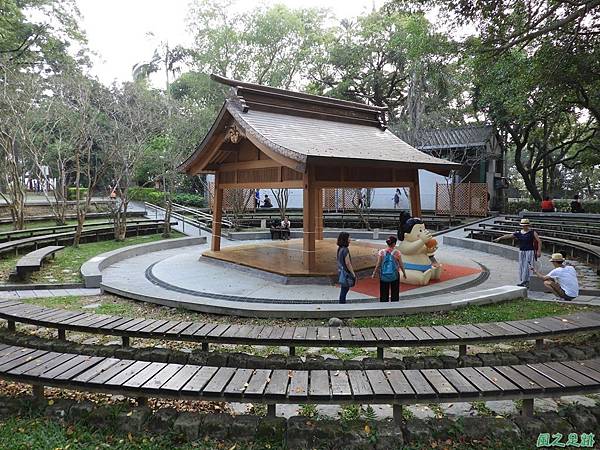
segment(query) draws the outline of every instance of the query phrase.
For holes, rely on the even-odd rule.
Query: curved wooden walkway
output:
[[[121,336],[124,345],[129,345],[131,338],[163,339],[201,343],[207,351],[209,344],[242,344],[284,346],[290,347],[290,354],[295,354],[295,347],[377,347],[379,357],[383,357],[383,349],[387,347],[413,347],[458,345],[461,354],[465,354],[468,344],[501,342],[519,340],[535,340],[540,346],[544,338],[588,332],[600,331],[600,312],[588,312],[526,320],[458,325],[445,325],[414,327],[314,327],[243,325],[136,318],[130,318],[42,307],[13,300],[0,300],[0,318],[8,321],[9,329],[14,330],[17,322],[57,329],[60,338],[65,339],[67,330],[95,334]]]

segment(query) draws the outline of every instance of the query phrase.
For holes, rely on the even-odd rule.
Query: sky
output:
[[[83,27],[87,33],[90,49],[96,54],[92,74],[97,76],[100,81],[108,85],[115,81],[127,81],[131,79],[132,68],[137,63],[147,61],[160,41],[168,41],[170,45],[191,44],[191,37],[186,29],[185,20],[188,9],[189,0],[76,0],[83,17]],[[277,3],[282,3],[292,8],[307,7],[318,7],[330,9],[337,18],[354,17],[370,11],[374,4],[379,7],[383,0],[268,0],[260,1],[238,0],[235,6],[241,10],[249,10],[260,5],[271,5]],[[151,31],[155,36],[148,36]]]

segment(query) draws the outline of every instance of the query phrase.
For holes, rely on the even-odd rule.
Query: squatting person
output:
[[[538,277],[542,278],[545,286],[551,290],[557,297],[567,301],[571,301],[579,295],[579,286],[576,272],[574,267],[570,265],[565,265],[565,259],[561,253],[554,253],[550,260],[554,268],[546,275],[540,274],[532,265],[531,271],[535,273]]]

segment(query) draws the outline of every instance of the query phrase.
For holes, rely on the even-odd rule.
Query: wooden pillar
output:
[[[213,209],[213,222],[212,233],[211,250],[216,252],[221,250],[220,249],[222,227],[221,224],[222,220],[223,200],[223,190],[220,186],[220,177],[218,171],[215,174],[214,194]]]
[[[411,213],[412,217],[421,217],[420,190],[419,185],[419,181],[418,170],[414,169],[414,175],[413,182],[410,188],[410,193]]]
[[[308,167],[303,181],[304,186],[303,193],[303,266],[310,271],[316,269],[316,254],[315,250],[316,228],[316,207],[315,203],[316,197],[315,189],[312,184],[313,182],[312,175]]]
[[[324,221],[323,214],[323,188],[315,189],[316,197],[316,240],[322,240],[323,238]]]

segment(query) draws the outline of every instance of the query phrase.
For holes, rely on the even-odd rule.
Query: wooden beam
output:
[[[419,181],[418,170],[415,170],[413,186],[410,189],[411,216],[416,217],[421,217],[422,213],[421,211],[420,196]]]
[[[307,168],[307,173],[304,174],[303,180],[304,184],[303,195],[303,266],[310,271],[316,269],[316,248],[315,244],[316,234],[316,224],[315,217],[316,201],[315,189],[312,184],[314,175],[310,172],[310,168]]]
[[[323,240],[324,223],[323,212],[323,189],[319,188],[315,188],[316,216],[315,215],[316,225],[316,240]]]
[[[377,181],[316,181],[314,184],[315,187],[321,189],[348,188],[395,188],[400,187],[409,188],[413,186],[413,181]]]
[[[294,180],[290,181],[277,182],[275,181],[267,182],[268,181],[262,182],[234,183],[221,183],[220,185],[222,189],[242,189],[240,188],[249,189],[282,189],[286,188],[291,189],[303,189],[303,180]]]
[[[221,227],[223,204],[223,187],[220,183],[218,171],[215,175],[214,193],[213,212],[213,224],[212,231],[211,250],[215,252],[220,251],[220,247],[222,227]]]
[[[223,163],[218,166],[218,170],[224,171],[228,171],[250,169],[264,168],[277,167],[281,167],[281,164],[271,159],[266,159],[262,160],[243,161],[232,163]]]

